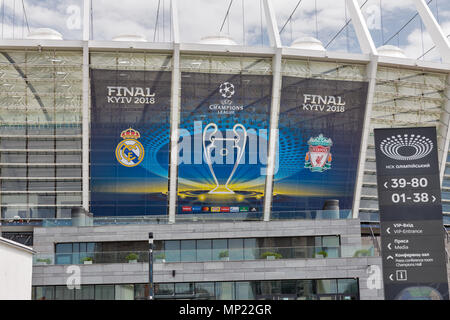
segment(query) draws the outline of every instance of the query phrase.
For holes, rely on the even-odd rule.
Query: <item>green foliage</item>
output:
[[[36,261],[36,262],[40,262],[44,263],[49,264],[51,263],[51,259],[49,258],[44,258],[46,259],[42,258],[38,258]]]
[[[165,257],[166,257],[164,253],[161,253],[157,255],[156,254],[155,259],[165,259]]]
[[[314,253],[314,257],[318,257],[319,255],[323,257],[324,258],[325,258],[329,255],[328,254],[326,251],[322,250],[323,251],[320,251],[315,254]]]
[[[221,251],[219,254],[219,258],[224,258],[229,257],[229,253],[226,249],[225,251]]]
[[[278,253],[274,252],[267,251],[267,252],[262,253],[261,255],[261,259],[267,259],[267,257],[272,256],[276,258],[274,259],[281,259],[282,257],[282,255]]]
[[[93,261],[93,258],[91,257],[85,257],[81,259],[81,262],[89,261]]]
[[[126,260],[130,261],[131,260],[138,260],[138,255],[134,253],[130,253],[130,254],[126,256]]]
[[[359,257],[370,256],[370,250],[366,249],[361,249],[359,250],[358,250],[354,253],[353,257]]]

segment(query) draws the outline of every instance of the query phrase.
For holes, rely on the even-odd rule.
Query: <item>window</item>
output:
[[[325,299],[335,300],[340,299],[352,300],[359,299],[358,279],[320,279],[292,280],[270,280],[227,282],[201,282],[193,283],[189,282],[175,283],[155,283],[155,298],[185,299],[187,298],[202,299],[233,300],[286,299],[308,300]],[[130,300],[134,299],[139,300],[147,299],[148,293],[148,284],[135,284],[82,285],[80,289],[69,289],[65,286],[37,286],[32,288],[32,296],[34,300],[51,300],[55,299],[62,300]]]
[[[170,295],[170,296],[174,295],[174,284],[172,283],[159,283],[155,284],[155,295]]]
[[[214,298],[215,296],[215,289],[214,282],[201,282],[195,284],[195,289],[196,297],[199,298],[203,298],[207,299],[208,298]]]
[[[83,285],[78,289],[74,290],[75,292],[75,299],[78,300],[94,300],[95,298],[95,290],[94,285]]]
[[[55,187],[55,182],[53,181],[29,181],[28,184],[28,191],[53,191]]]
[[[196,260],[196,241],[194,240],[182,240],[181,243],[181,252],[180,250],[181,256],[181,261],[184,262],[195,262]]]
[[[22,191],[26,190],[27,182],[25,181],[0,181],[0,186],[2,191]]]
[[[55,169],[53,168],[47,168],[33,167],[29,167],[28,170],[28,176],[31,177],[54,177],[55,175]]]
[[[255,260],[257,257],[257,242],[256,238],[247,238],[249,239],[244,239],[244,259],[247,260]]]
[[[252,286],[251,282],[236,282],[235,287],[236,285],[236,299],[239,300],[253,300],[255,299],[255,295],[253,286]]]
[[[56,176],[59,177],[80,177],[81,175],[81,169],[80,167],[76,167],[72,168],[68,167],[70,168],[57,168],[56,172]]]
[[[66,286],[56,286],[55,291],[55,300],[74,300],[74,295],[75,291],[74,289],[70,289]]]
[[[35,300],[53,300],[54,298],[54,287],[50,286],[44,286],[42,287],[35,287]]]
[[[281,293],[284,294],[291,294],[295,295],[296,293],[296,280],[281,280]]]
[[[53,154],[37,154],[33,153],[32,155],[31,152],[27,159],[29,163],[54,163],[55,157],[55,155]],[[25,162],[24,160],[23,162]]]
[[[234,282],[217,282],[215,287],[216,293],[216,299],[219,300],[234,300],[235,298],[235,294]]]
[[[285,259],[299,259],[312,258],[320,255],[332,258],[340,257],[340,236],[310,236],[308,237],[284,237],[262,238],[216,239],[194,240],[181,240],[161,241],[161,247],[164,248],[167,262],[213,261],[224,260],[240,261],[241,260],[252,260],[261,259],[264,252],[275,252],[279,254]]]
[[[178,295],[193,295],[194,293],[194,284],[192,283],[175,283],[175,294]]]
[[[115,285],[115,300],[134,300],[134,285],[132,284],[123,284],[119,285]]]
[[[6,152],[2,152],[0,155],[0,162],[5,163],[25,163],[26,161],[26,153],[18,153]]]
[[[72,243],[63,243],[61,244],[56,244],[55,257],[56,259],[55,264],[72,264]]]
[[[98,300],[114,300],[115,296],[114,291],[114,285],[95,285],[95,299]]]
[[[213,253],[212,253],[214,262],[215,261],[217,260],[221,260],[221,256],[225,256],[226,254],[227,258],[229,254],[228,249],[227,239],[216,239],[212,241],[213,245]]]
[[[81,140],[56,140],[56,148],[59,149],[81,149]]]
[[[358,280],[356,279],[338,279],[338,292],[339,294],[343,294],[346,296],[351,296],[352,299],[356,299],[358,296]]]
[[[212,259],[212,244],[211,240],[197,240],[197,261],[211,261]]]
[[[56,214],[55,215],[56,211],[55,208],[51,207],[30,207],[30,209],[31,217],[36,218],[55,218]],[[29,205],[32,206],[32,204]]]
[[[317,294],[336,294],[337,292],[337,283],[335,279],[319,279],[321,280],[316,280],[316,290]]]
[[[323,236],[322,239],[322,245],[323,249],[327,252],[327,257],[332,258],[336,258],[340,256],[340,237],[338,236]]]
[[[56,190],[61,191],[81,191],[82,189],[82,187],[81,182],[77,181],[67,181],[61,182],[57,181],[56,184]]]
[[[1,170],[1,175],[4,177],[26,177],[27,173],[27,168],[21,167],[2,167]]]
[[[57,154],[56,157],[56,162],[59,163],[81,163],[81,154],[79,153],[73,154],[63,153],[61,154]]]
[[[55,252],[56,260],[55,264],[79,264],[83,262],[83,258],[88,257],[94,258],[95,247],[95,243],[60,243],[55,245]]]
[[[166,260],[168,262],[179,262],[180,260],[180,241],[176,240],[174,241],[165,241],[164,246],[165,244],[164,250],[165,248]]]
[[[278,294],[281,294],[281,281],[277,280],[279,281],[262,281],[261,284],[261,294],[264,296],[270,296]]]
[[[244,260],[243,243],[243,239],[229,239],[229,248],[230,254],[229,252],[230,260]]]
[[[313,282],[313,280],[297,280],[296,284],[297,288],[296,290],[297,294],[297,299],[304,300],[310,300],[314,299]]]
[[[40,140],[28,139],[28,149],[54,149],[54,141],[52,140]]]

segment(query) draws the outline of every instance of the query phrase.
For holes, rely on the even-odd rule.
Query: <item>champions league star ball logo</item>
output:
[[[118,162],[124,166],[129,167],[134,167],[138,165],[142,162],[145,153],[144,148],[140,142],[135,139],[140,139],[140,133],[132,128],[122,131],[121,136],[124,140],[119,143],[116,148],[115,153]]]
[[[412,160],[418,160],[428,155],[432,151],[433,147],[433,142],[428,138],[420,135],[408,134],[402,135],[394,135],[385,139],[381,141],[380,148],[383,154],[392,159],[397,160],[409,161]]]
[[[219,91],[223,98],[230,99],[235,93],[235,89],[233,84],[229,82],[225,82],[221,84],[219,88]]]
[[[332,144],[332,140],[323,136],[321,133],[320,135],[315,138],[311,137],[308,142],[309,147],[309,151],[306,155],[305,160],[305,168],[309,168],[313,172],[322,172],[331,168],[331,164],[332,158],[330,151]]]

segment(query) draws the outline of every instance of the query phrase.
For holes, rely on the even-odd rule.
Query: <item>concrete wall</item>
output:
[[[242,261],[223,261],[176,263],[154,263],[154,282],[158,283],[167,282],[192,282],[225,281],[279,280],[284,279],[316,279],[339,278],[359,278],[360,298],[364,300],[380,300],[384,299],[382,287],[372,289],[368,287],[368,266],[377,266],[381,269],[381,259],[377,257],[364,257],[360,258],[345,258],[272,260]],[[107,264],[77,265],[80,277],[80,284],[109,284],[132,283],[148,283],[148,263],[124,264]],[[37,286],[46,285],[60,285],[73,284],[73,267],[66,265],[59,265],[55,266],[35,266],[33,270],[33,285]],[[175,270],[175,276],[173,276],[172,270]]]
[[[33,256],[31,252],[25,250],[2,242],[0,240],[0,300],[31,300],[32,273],[33,271],[32,264]]]
[[[320,235],[340,235],[342,245],[361,245],[360,222],[357,218],[349,220],[297,220],[275,221],[230,222],[174,224],[113,225],[90,227],[58,227],[34,228],[34,249],[39,253],[54,253],[54,244],[64,242],[91,242],[114,241],[148,241],[148,232],[154,232],[154,240],[198,239],[261,237],[309,236]]]
[[[153,232],[156,240],[264,237],[304,236],[325,235],[340,235],[342,245],[361,245],[360,220],[351,220],[299,220],[260,222],[227,222],[160,225],[132,225],[89,227],[36,228],[34,235],[34,246],[38,253],[54,253],[54,243],[65,242],[112,241],[148,241],[148,232]],[[295,259],[241,261],[224,261],[169,263],[154,263],[154,282],[161,282],[243,281],[262,280],[299,279],[359,278],[360,299],[383,299],[382,287],[369,290],[367,280],[370,275],[368,267],[375,264],[381,271],[381,260],[378,256],[357,258]],[[148,279],[148,264],[143,263],[135,264],[106,264],[78,265],[81,284],[147,283]],[[73,271],[69,266],[58,265],[56,266],[35,266],[33,272],[33,285],[65,285]]]

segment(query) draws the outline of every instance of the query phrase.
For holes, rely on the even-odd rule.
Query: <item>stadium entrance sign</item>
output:
[[[444,241],[439,169],[437,152],[436,129],[432,127],[418,128],[375,129],[376,163],[381,235],[381,251],[384,283],[385,299],[390,300],[448,300],[449,296]]]

